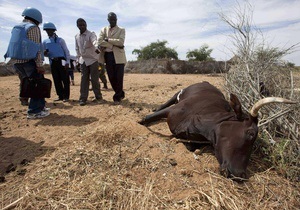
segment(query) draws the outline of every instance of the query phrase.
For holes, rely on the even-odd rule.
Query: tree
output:
[[[166,47],[167,41],[161,41],[157,40],[157,42],[153,42],[148,45],[145,47],[141,47],[141,49],[134,49],[132,52],[132,54],[136,54],[138,60],[148,60],[152,58],[158,59],[159,58],[165,58],[178,59],[178,54],[174,48],[170,48]]]
[[[212,61],[215,59],[210,56],[213,50],[208,48],[210,47],[206,44],[203,44],[199,49],[189,50],[187,53],[186,58],[190,61]]]
[[[289,61],[288,60],[287,65],[288,67],[293,68],[295,67],[295,63],[293,63]]]

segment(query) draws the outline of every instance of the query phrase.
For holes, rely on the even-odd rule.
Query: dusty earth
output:
[[[210,145],[203,145],[197,154],[190,152],[172,136],[165,122],[161,122],[147,127],[137,124],[140,119],[171,97],[178,90],[196,82],[209,81],[222,90],[223,78],[217,75],[181,75],[159,74],[126,74],[124,81],[126,99],[119,105],[113,105],[112,100],[112,89],[101,91],[106,102],[102,104],[93,103],[93,91],[89,92],[89,100],[87,106],[78,106],[80,76],[79,73],[75,73],[75,85],[71,87],[71,100],[67,102],[52,102],[57,97],[53,87],[51,97],[47,101],[47,105],[51,110],[51,114],[47,118],[31,120],[26,119],[27,107],[21,106],[18,97],[18,89],[19,81],[17,76],[0,77],[1,112],[0,143],[0,166],[1,184],[0,208],[5,209],[13,208],[22,209],[296,209],[300,208],[299,184],[288,181],[264,161],[262,157],[254,153],[249,166],[249,182],[238,183],[219,175],[219,167]],[[47,73],[46,77],[52,79]]]

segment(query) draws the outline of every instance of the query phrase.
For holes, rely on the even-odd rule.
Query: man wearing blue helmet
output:
[[[51,22],[45,22],[42,29],[46,31],[49,38],[44,40],[43,43],[44,51],[44,55],[48,57],[50,63],[52,76],[53,78],[54,84],[58,97],[55,101],[63,100],[65,102],[69,100],[70,92],[70,82],[68,74],[68,70],[70,62],[70,54],[64,39],[56,35],[55,31],[57,30],[55,25]],[[65,61],[65,66],[63,66],[62,61]]]
[[[17,25],[13,28],[11,37],[7,51],[4,56],[5,58],[10,57],[14,63],[14,67],[22,79],[26,77],[39,79],[44,77],[43,58],[42,52],[41,35],[40,29],[38,26],[42,21],[42,15],[40,11],[32,7],[28,7],[23,11],[22,16],[24,17],[23,22]],[[28,105],[27,118],[30,119],[40,118],[48,116],[50,113],[50,109],[45,107],[45,98],[31,98]],[[28,104],[28,99],[25,98],[24,105],[26,101]]]

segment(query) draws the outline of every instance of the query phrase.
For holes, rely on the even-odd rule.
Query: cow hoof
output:
[[[140,121],[138,123],[142,125],[146,125],[147,124],[145,120],[145,118]]]

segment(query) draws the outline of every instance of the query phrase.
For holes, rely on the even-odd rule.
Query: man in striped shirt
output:
[[[12,31],[12,36],[8,48],[7,52],[4,57],[10,57],[14,63],[14,67],[22,79],[26,77],[35,78],[44,78],[43,58],[42,54],[41,35],[40,29],[38,26],[42,21],[42,15],[40,11],[32,7],[28,7],[23,11],[22,16],[24,17],[23,22],[15,26]],[[27,118],[30,119],[40,118],[48,116],[50,113],[50,109],[45,107],[45,98],[31,98],[28,105]]]

